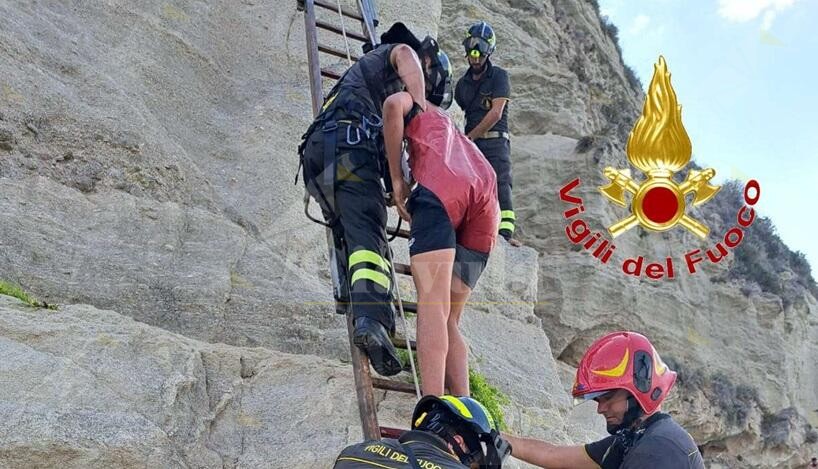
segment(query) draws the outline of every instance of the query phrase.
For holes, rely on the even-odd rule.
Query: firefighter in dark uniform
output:
[[[440,396],[426,396],[418,402],[413,414],[411,429],[398,438],[368,441],[345,448],[335,461],[334,469],[369,469],[376,467],[402,469],[462,469],[472,467],[499,469],[512,449],[498,431],[491,416],[482,404],[470,397]]]
[[[388,246],[385,230],[387,219],[385,195],[381,180],[385,164],[382,135],[382,105],[388,95],[406,90],[421,109],[426,109],[424,77],[418,56],[421,42],[401,23],[396,23],[380,37],[382,43],[364,55],[346,71],[325,99],[321,112],[307,131],[299,148],[303,169],[303,179],[309,194],[318,201],[325,219],[333,231],[336,252],[342,253],[340,263],[345,266],[338,274],[341,291],[335,291],[339,301],[350,303],[354,321],[353,342],[367,354],[375,370],[382,375],[394,375],[401,371],[402,363],[388,336],[394,333],[394,312],[391,302],[392,283],[387,255]]]
[[[493,30],[488,23],[481,21],[471,26],[463,43],[469,64],[469,68],[456,84],[455,93],[455,100],[465,113],[466,122],[465,132],[470,139],[474,141],[493,167],[497,176],[498,196],[501,213],[499,234],[516,247],[521,244],[512,238],[515,228],[515,217],[512,201],[512,176],[510,142],[508,127],[508,102],[510,98],[510,84],[507,71],[491,63],[490,56],[495,50],[496,40]]]
[[[598,339],[588,349],[579,363],[572,392],[575,403],[596,401],[598,413],[605,417],[607,430],[611,436],[589,444],[568,446],[557,445],[534,439],[506,436],[514,447],[513,456],[521,460],[540,467],[570,469],[704,469],[702,456],[691,436],[668,414],[661,412],[661,405],[675,383],[676,375],[662,360],[646,336],[633,332],[623,331],[608,334]]]

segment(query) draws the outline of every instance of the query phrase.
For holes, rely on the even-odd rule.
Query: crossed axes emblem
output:
[[[630,177],[630,170],[620,170],[608,167],[602,172],[611,182],[599,190],[610,200],[623,207],[627,207],[625,191],[633,195],[632,214],[610,226],[608,231],[615,237],[640,224],[656,231],[663,231],[679,224],[701,238],[705,238],[709,232],[709,228],[685,213],[685,196],[690,193],[694,194],[692,205],[697,206],[710,200],[721,188],[708,183],[715,175],[715,170],[710,168],[702,170],[690,170],[685,181],[678,185],[669,177],[655,176],[640,184]],[[646,210],[645,203],[659,204],[673,200],[666,196],[668,192],[674,196],[676,209],[669,220],[649,208]]]
[[[604,176],[610,180],[609,184],[599,188],[606,198],[623,207],[627,206],[625,192],[630,193],[632,197],[631,208],[632,214],[610,226],[607,230],[615,237],[638,225],[654,231],[667,231],[679,223],[700,238],[705,238],[709,232],[709,228],[686,213],[686,195],[693,193],[692,205],[697,206],[710,200],[721,188],[708,183],[716,174],[715,169],[690,170],[684,182],[677,184],[671,177],[690,163],[692,146],[681,119],[681,110],[670,82],[670,75],[664,58],[660,56],[658,63],[654,65],[654,73],[646,97],[642,113],[629,136],[626,151],[629,162],[649,177],[640,184],[632,178],[629,169],[621,170],[608,167],[603,170]]]

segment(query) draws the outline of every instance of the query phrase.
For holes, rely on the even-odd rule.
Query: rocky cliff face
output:
[[[3,299],[0,351],[16,358],[0,367],[0,416],[0,455],[12,467],[127,467],[326,467],[343,446],[360,439],[343,320],[332,313],[323,231],[303,217],[302,189],[291,184],[297,165],[295,148],[311,116],[302,15],[291,2],[163,1],[6,2],[0,8],[0,279],[16,282],[50,302],[94,306],[65,306],[56,312],[33,311]],[[488,18],[498,31],[497,63],[510,70],[514,99],[511,105],[516,204],[521,236],[530,248],[512,249],[501,243],[463,321],[475,366],[512,399],[506,414],[513,431],[579,443],[599,435],[602,427],[590,408],[570,410],[565,389],[584,346],[605,330],[628,328],[646,332],[680,371],[681,381],[668,406],[704,446],[713,466],[781,467],[801,461],[815,448],[816,399],[816,300],[801,288],[786,301],[745,282],[725,279],[726,264],[669,282],[632,279],[570,247],[556,190],[578,176],[587,218],[600,230],[623,215],[596,195],[604,165],[625,168],[624,140],[640,110],[642,95],[632,85],[593,3],[580,1],[423,1],[419,3],[380,2],[382,25],[400,19],[419,32],[437,32],[452,58],[459,56],[461,31],[473,20]],[[635,231],[617,240],[617,255],[661,259],[702,245],[684,233],[641,236]],[[381,402],[383,422],[404,426],[412,401],[390,395]],[[706,211],[699,215],[722,234],[731,222]]]

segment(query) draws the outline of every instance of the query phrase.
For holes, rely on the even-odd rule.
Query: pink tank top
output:
[[[409,154],[409,163],[414,179],[431,191],[440,199],[458,235],[458,243],[473,249],[484,250],[487,245],[493,246],[496,233],[485,233],[489,230],[460,230],[461,225],[470,223],[470,219],[479,217],[499,224],[499,212],[495,172],[477,146],[456,128],[450,117],[438,108],[432,106],[425,112],[421,112],[411,120],[406,130]]]

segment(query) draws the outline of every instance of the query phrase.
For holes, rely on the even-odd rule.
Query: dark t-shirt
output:
[[[433,434],[420,431],[407,431],[398,440],[392,439],[385,439],[378,441],[368,441],[345,448],[335,461],[334,469],[371,469],[377,467],[385,467],[399,469],[411,469],[412,465],[409,461],[405,446],[410,447],[416,458],[420,468],[460,469],[469,469],[448,451],[448,447],[442,439]]]
[[[655,468],[672,469],[704,469],[703,459],[693,439],[682,427],[666,414],[657,413],[650,417],[646,422],[643,433],[638,430],[635,440],[630,448],[626,448],[627,444],[623,435],[615,435],[596,442],[585,445],[586,452],[602,469],[651,469]]]
[[[492,99],[499,98],[510,98],[510,84],[507,72],[500,67],[492,65],[489,59],[487,69],[478,81],[474,80],[470,69],[458,80],[455,90],[455,99],[459,107],[464,110],[466,119],[465,133],[469,132],[481,122],[492,106]],[[509,106],[507,102],[500,119],[489,131],[508,132],[508,112]]]

